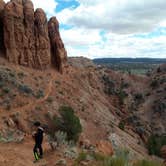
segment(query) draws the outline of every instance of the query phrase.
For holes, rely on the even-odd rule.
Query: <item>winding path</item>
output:
[[[3,116],[9,116],[16,112],[20,112],[24,110],[32,109],[33,108],[37,105],[39,105],[39,104],[44,102],[49,96],[52,90],[53,82],[55,79],[55,73],[52,72],[51,74],[51,78],[52,78],[48,84],[47,89],[45,92],[45,96],[41,98],[31,102],[21,107],[16,108],[12,109],[9,111],[8,111],[4,109],[0,108],[0,114],[1,118]]]

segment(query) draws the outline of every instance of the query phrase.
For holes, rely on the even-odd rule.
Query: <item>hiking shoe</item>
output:
[[[41,155],[39,155],[39,159],[42,159],[44,157]]]
[[[33,163],[36,163],[40,160],[34,160]]]

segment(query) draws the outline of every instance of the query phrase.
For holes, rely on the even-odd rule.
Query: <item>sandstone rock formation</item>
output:
[[[0,3],[0,45],[1,43],[0,51],[5,50],[5,55],[7,59],[11,62],[15,64],[23,65],[28,67],[40,69],[44,69],[52,65],[56,67],[60,71],[62,71],[63,65],[67,59],[67,54],[60,36],[59,30],[59,26],[58,22],[55,17],[51,18],[49,22],[49,27],[48,25],[47,18],[45,12],[41,9],[36,9],[35,13],[34,11],[33,3],[29,0],[12,0],[6,4],[1,0]],[[48,31],[49,28],[49,33]],[[51,43],[51,48],[50,46]]]
[[[3,17],[3,12],[5,4],[3,0],[0,0],[0,51],[4,51],[4,44],[3,39],[4,41],[3,34],[3,19],[2,21]]]
[[[61,72],[63,67],[62,64],[66,61],[67,55],[67,53],[64,47],[64,45],[60,37],[59,28],[59,24],[56,18],[57,17],[53,17],[49,20],[48,24],[48,28],[50,40],[51,48],[51,58],[52,64],[55,64],[57,68],[58,68]]]

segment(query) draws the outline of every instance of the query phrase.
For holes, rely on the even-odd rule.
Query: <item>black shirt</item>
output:
[[[42,144],[43,138],[44,129],[42,127],[38,127],[37,131],[35,135],[35,143],[38,144]]]

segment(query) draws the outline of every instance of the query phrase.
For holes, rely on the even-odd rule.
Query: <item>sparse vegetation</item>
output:
[[[161,100],[156,100],[158,101],[155,101],[153,106],[154,112],[155,113],[159,113],[160,115],[164,115],[165,112],[166,114],[166,103],[165,102]]]
[[[139,161],[132,165],[135,166],[161,166],[163,165],[159,162],[155,161],[142,160],[140,161]]]
[[[144,101],[144,97],[142,93],[138,93],[134,94],[134,96],[135,104],[139,105],[140,104]]]
[[[27,85],[21,84],[20,84],[18,88],[20,92],[22,92],[28,94],[32,94],[33,92],[32,88]]]
[[[159,83],[157,79],[156,79],[152,80],[152,82],[150,84],[151,87],[154,88],[158,87],[159,85]]]
[[[119,125],[118,125],[121,130],[124,130],[125,128],[125,122],[124,121],[120,121]]]
[[[46,101],[49,103],[52,103],[53,102],[53,98],[50,96],[49,96]]]
[[[82,126],[81,126],[79,118],[74,114],[74,110],[70,107],[66,106],[63,106],[59,108],[60,117],[57,117],[54,119],[56,127],[60,130],[67,133],[67,139],[69,140],[73,140],[74,142],[78,142],[77,141],[79,137],[79,135],[82,131]]]
[[[150,156],[151,155],[155,155],[160,156],[160,150],[163,145],[166,145],[166,136],[162,135],[164,136],[151,135],[148,140],[147,147],[149,151]]]
[[[17,74],[20,79],[23,79],[25,76],[26,75],[22,72],[20,72]]]
[[[102,79],[104,82],[105,88],[104,86],[104,91],[107,95],[111,95],[115,94],[115,85],[114,81],[113,81],[108,77],[110,76],[104,75],[103,74]]]
[[[75,162],[75,165],[78,165],[81,161],[85,161],[87,157],[87,153],[86,153],[82,151],[81,154],[80,152]]]
[[[117,91],[117,94],[119,98],[119,104],[122,105],[124,104],[124,100],[127,96],[126,92],[121,89],[120,89],[118,93]]]
[[[40,89],[39,89],[35,95],[36,98],[38,99],[44,97],[44,91]]]
[[[7,87],[5,87],[1,90],[5,93],[9,93],[10,91],[11,90]]]

